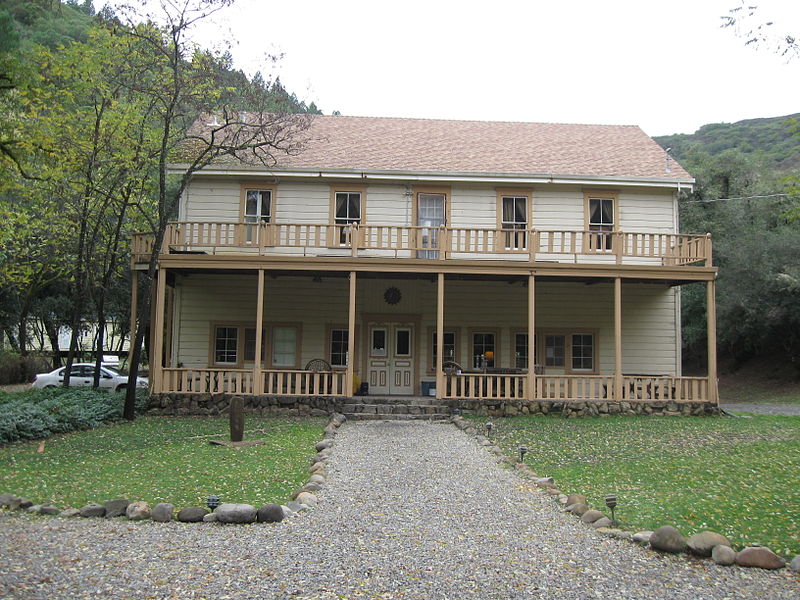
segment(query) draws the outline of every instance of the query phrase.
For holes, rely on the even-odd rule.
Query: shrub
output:
[[[0,352],[0,385],[4,385],[24,383],[30,382],[35,374],[52,371],[52,367],[47,359],[40,357],[35,357],[31,356],[23,357],[11,352]]]
[[[8,393],[0,392],[0,445],[16,441],[45,438],[54,434],[95,428],[105,423],[121,420],[124,401],[124,393],[112,393],[88,389],[70,388],[50,388],[46,389],[34,389],[20,393]],[[148,391],[142,390],[137,393],[137,411],[143,412],[146,407]]]

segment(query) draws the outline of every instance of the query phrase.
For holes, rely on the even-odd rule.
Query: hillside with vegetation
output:
[[[792,115],[770,118],[749,119],[733,123],[714,123],[704,125],[692,134],[677,134],[661,136],[653,138],[664,148],[671,148],[671,155],[679,161],[686,159],[693,152],[705,152],[711,155],[718,155],[730,150],[740,152],[745,156],[760,161],[780,171],[791,171],[800,167],[800,136],[795,135],[800,125],[800,112]]]
[[[680,199],[681,230],[685,232],[711,233],[714,245],[714,263],[719,269],[717,285],[718,335],[719,352],[725,369],[736,371],[745,366],[759,364],[766,377],[775,379],[800,378],[800,217],[800,135],[798,131],[798,114],[782,117],[746,120],[731,124],[706,124],[693,134],[680,134],[655,138],[665,148],[672,148],[671,153],[696,179],[694,190]],[[697,286],[682,287],[684,357],[689,367],[705,365],[706,344],[705,323],[705,290]]]

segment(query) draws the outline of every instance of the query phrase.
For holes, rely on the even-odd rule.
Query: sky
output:
[[[703,124],[800,113],[800,56],[789,62],[768,47],[745,46],[745,37],[722,25],[722,17],[743,0],[530,0],[526,1],[374,0],[296,1],[238,0],[233,6],[218,13],[196,33],[203,45],[231,40],[235,65],[252,75],[256,70],[280,79],[286,88],[308,103],[312,101],[327,115],[336,110],[345,115],[483,120],[640,125],[650,136],[693,132]],[[800,34],[800,0],[760,0],[758,14],[778,32]],[[283,56],[274,66],[264,57],[269,53]]]

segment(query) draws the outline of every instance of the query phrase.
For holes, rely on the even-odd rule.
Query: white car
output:
[[[100,388],[109,390],[120,391],[127,389],[128,377],[107,366],[100,366]],[[88,363],[77,363],[72,365],[70,380],[70,386],[93,386],[95,365]],[[36,388],[57,387],[63,386],[66,367],[61,367],[49,373],[37,374],[31,385]],[[136,388],[147,388],[149,384],[147,378],[137,377]]]

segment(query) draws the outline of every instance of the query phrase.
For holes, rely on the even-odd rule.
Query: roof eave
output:
[[[609,175],[521,173],[422,171],[369,170],[349,169],[267,168],[263,166],[240,165],[227,166],[223,165],[213,165],[198,171],[195,175],[239,177],[263,176],[289,178],[349,179],[385,181],[433,182],[437,183],[452,182],[493,183],[526,185],[527,184],[571,184],[575,185],[636,186],[663,187],[668,188],[693,186],[696,179],[689,177],[648,177]],[[170,164],[169,173],[180,173],[186,171],[187,165],[181,164]]]

